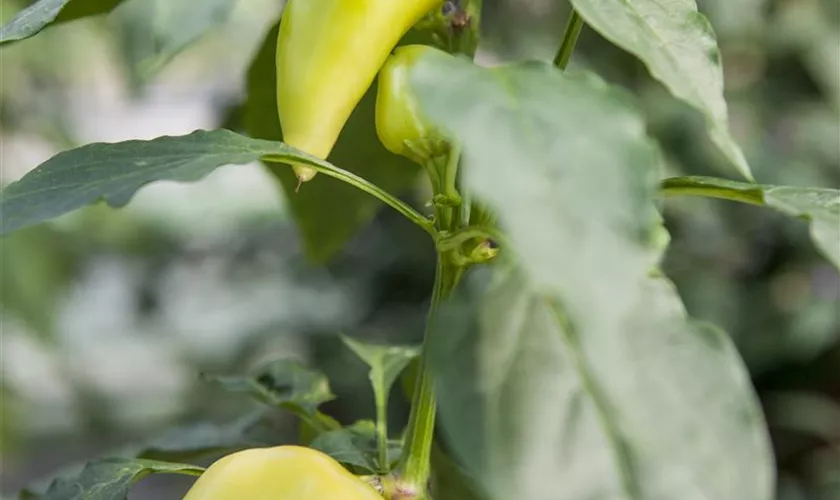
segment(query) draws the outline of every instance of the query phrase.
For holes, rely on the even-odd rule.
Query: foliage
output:
[[[276,19],[247,68],[245,96],[223,128],[144,140],[85,144],[59,153],[5,187],[0,195],[0,234],[37,238],[45,222],[101,201],[115,208],[126,207],[146,185],[162,181],[197,182],[225,165],[261,164],[284,196],[311,262],[330,263],[346,250],[385,204],[430,236],[436,252],[436,273],[423,347],[408,347],[394,336],[384,345],[341,337],[345,347],[368,366],[375,418],[343,422],[328,413],[336,397],[325,374],[301,361],[272,360],[243,375],[205,375],[217,388],[251,397],[263,407],[220,424],[207,421],[176,428],[158,438],[115,453],[118,457],[90,462],[79,474],[55,480],[39,498],[124,499],[133,483],[154,472],[201,475],[201,467],[157,460],[191,461],[244,448],[278,444],[277,416],[287,411],[299,421],[298,441],[323,451],[355,473],[375,475],[387,498],[552,499],[556,498],[770,500],[781,483],[771,440],[776,407],[763,408],[750,375],[749,350],[721,329],[690,317],[696,298],[671,281],[668,248],[672,239],[667,210],[687,196],[745,204],[793,220],[832,267],[840,269],[840,189],[799,185],[769,176],[743,145],[724,92],[724,54],[710,22],[691,0],[656,1],[582,0],[546,3],[552,11],[565,8],[569,22],[553,64],[530,56],[487,67],[475,63],[477,40],[491,39],[493,7],[476,0],[444,2],[399,43],[436,45],[407,71],[407,87],[424,115],[447,137],[446,155],[425,158],[420,167],[385,150],[375,134],[376,82],[360,100],[326,161],[285,144],[276,112]],[[130,0],[119,7],[130,64],[147,77],[159,72],[175,56],[228,18],[236,2],[185,2],[172,11],[163,2]],[[22,267],[3,281],[4,305],[39,330],[51,330],[54,323],[36,310],[54,304],[52,280],[64,282],[73,269],[57,251],[45,254],[47,277]],[[712,176],[672,151],[677,131],[663,132],[662,117],[650,111],[650,96],[681,101],[705,123],[686,132],[685,140],[697,144],[708,138],[729,168],[747,182]],[[37,0],[0,27],[0,44],[13,45],[55,24],[109,12],[121,2]],[[565,66],[587,50],[572,51],[586,26],[626,62],[663,86],[651,94],[621,88],[597,63]],[[390,388],[412,363],[411,415],[399,440],[388,429]],[[300,187],[289,164],[303,164],[323,174]],[[10,239],[4,259],[24,260],[27,240]],[[399,198],[423,182],[420,202]],[[698,214],[678,213],[679,228],[702,218]],[[815,428],[789,418],[783,421],[800,431]],[[820,440],[833,438],[827,424],[818,424]]]

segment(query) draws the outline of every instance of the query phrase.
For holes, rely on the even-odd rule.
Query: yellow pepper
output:
[[[336,461],[320,451],[298,446],[285,445],[271,448],[253,448],[228,455],[213,463],[200,477],[182,500],[382,500],[381,496],[369,485],[346,470]]]
[[[350,115],[375,78],[377,73],[391,51],[414,24],[443,0],[289,0],[282,15],[276,54],[278,112],[285,143],[322,159],[326,159]],[[301,183],[310,180],[315,174],[314,170],[304,165],[292,164]]]

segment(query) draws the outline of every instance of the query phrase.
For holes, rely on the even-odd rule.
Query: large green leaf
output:
[[[662,184],[662,191],[665,196],[688,195],[697,195],[732,200],[770,207],[790,216],[803,218],[809,221],[811,237],[816,246],[827,259],[840,269],[840,190],[834,189],[763,185],[742,183],[718,178],[693,176],[665,179]]]
[[[121,206],[128,203],[137,190],[151,182],[165,180],[186,182],[199,180],[220,166],[230,164],[247,164],[267,156],[279,159],[299,159],[303,161],[318,161],[281,143],[253,139],[226,130],[198,131],[184,136],[166,136],[147,141],[134,140],[116,143],[94,143],[60,153],[25,175],[22,179],[7,186],[0,194],[0,235],[53,218],[104,198],[112,206]]]
[[[118,32],[126,59],[132,70],[140,79],[152,76],[174,57],[209,31],[221,25],[227,21],[237,4],[237,0],[181,0],[174,2],[170,0],[129,0],[114,12],[120,27]]]
[[[190,465],[140,459],[118,459],[106,459],[88,463],[77,476],[64,477],[54,480],[45,493],[40,496],[41,500],[125,500],[131,487],[138,481],[152,474],[159,473],[171,473],[198,476],[203,472],[203,468]],[[26,493],[32,498],[31,493]]]
[[[741,149],[729,131],[727,105],[725,100],[721,57],[711,24],[697,9],[696,0],[572,0],[573,5],[588,24],[611,42],[636,56],[645,63],[653,77],[662,82],[671,93],[702,112],[706,117],[710,137],[743,176],[752,180],[750,169]]]
[[[463,185],[493,209],[504,233],[502,253],[513,264],[498,263],[487,281],[480,274],[466,281],[470,299],[457,298],[443,309],[432,357],[436,371],[443,428],[453,447],[490,498],[641,500],[691,499],[768,500],[772,497],[773,464],[764,421],[742,362],[724,333],[689,322],[674,288],[663,279],[650,277],[661,257],[665,235],[655,208],[660,161],[639,113],[623,94],[591,75],[568,76],[545,63],[528,63],[485,69],[445,55],[420,61],[411,79],[425,113],[463,143]]]
[[[298,182],[290,170],[281,165],[267,165],[282,184],[291,211],[301,232],[308,256],[314,261],[324,262],[333,256],[370,220],[381,205],[378,201],[341,182],[321,176],[305,184],[296,192]],[[331,162],[343,169],[349,170],[394,194],[407,189],[417,180],[419,168],[407,159],[391,154],[380,144],[374,128],[375,82],[351,116],[329,158]],[[249,135],[263,139],[282,140],[282,133],[277,115],[275,59],[278,24],[267,35],[248,72],[248,95],[244,111],[244,124]]]
[[[85,17],[108,13],[123,0],[39,0],[19,12],[7,23],[0,28],[0,44],[17,41],[33,36],[51,24],[57,24]]]

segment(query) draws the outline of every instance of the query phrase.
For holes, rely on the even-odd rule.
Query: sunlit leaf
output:
[[[711,24],[697,9],[696,0],[571,0],[573,4],[587,24],[613,43],[636,56],[644,62],[653,77],[662,82],[671,93],[702,112],[706,118],[710,137],[743,176],[751,180],[752,173],[740,147],[729,131],[727,105],[725,99],[721,56]]]

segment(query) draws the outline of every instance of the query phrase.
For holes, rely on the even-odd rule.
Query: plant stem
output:
[[[376,425],[378,456],[378,464],[381,471],[387,471],[389,467],[387,450],[388,451],[387,411],[387,407],[384,393],[376,395]]]
[[[311,161],[305,161],[306,165],[327,176],[335,178],[371,195],[388,205],[422,228],[433,237],[437,236],[433,221],[416,211],[410,206],[378,186],[359,176],[326,162],[318,163]],[[290,159],[271,155],[261,158],[266,161],[287,163]],[[300,162],[298,158],[293,159]]]
[[[428,484],[431,471],[430,461],[434,435],[436,408],[434,382],[430,369],[428,355],[430,345],[436,332],[436,321],[439,304],[449,296],[456,286],[463,272],[450,258],[447,250],[437,249],[436,274],[424,336],[423,346],[402,455],[398,471],[400,487],[404,495],[417,500],[427,499]],[[437,158],[439,164],[429,166],[440,173],[440,183],[435,187],[436,193],[453,198],[459,198],[457,168],[460,157],[460,148],[454,146],[446,159]],[[436,207],[438,230],[451,232],[459,229],[461,224],[460,218],[461,206],[454,207]]]
[[[660,186],[660,193],[663,197],[686,196],[697,196],[734,201],[761,206],[765,205],[764,194],[764,186],[733,181],[725,181],[723,185],[719,179],[709,179],[701,177],[676,177],[663,180]]]
[[[460,147],[457,143],[453,143],[448,158],[444,172],[444,177],[442,189],[443,194],[451,198],[460,197],[457,184],[458,180],[458,167],[461,155]],[[449,229],[452,230],[457,229],[461,223],[461,206],[456,209],[451,211],[451,219]]]
[[[565,29],[563,40],[554,61],[554,65],[564,71],[568,64],[580,33],[584,24],[583,20],[578,13],[573,7]]]
[[[400,481],[408,490],[417,492],[417,499],[425,498],[425,492],[430,475],[430,460],[435,424],[436,402],[434,391],[434,385],[428,365],[428,348],[431,336],[434,335],[436,313],[441,302],[450,294],[457,284],[459,273],[457,268],[446,263],[443,253],[439,253],[435,280],[427,322],[422,355],[415,387],[400,470]]]

